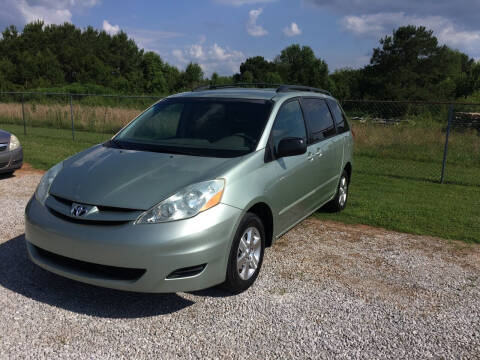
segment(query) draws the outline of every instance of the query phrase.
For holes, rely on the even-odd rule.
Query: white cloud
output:
[[[271,3],[276,1],[278,0],[215,0],[215,2],[226,5],[238,6],[247,5],[260,4]]]
[[[27,23],[38,20],[42,20],[46,24],[61,24],[65,22],[71,22],[72,14],[85,8],[94,6],[98,4],[99,0],[16,0],[3,0],[0,9],[0,26],[3,27],[12,24],[22,26]]]
[[[301,30],[295,22],[292,22],[291,24],[283,29],[283,33],[287,36],[291,37],[300,35],[302,32]]]
[[[192,44],[188,50],[188,53],[192,59],[197,60],[204,60],[205,58],[205,53],[201,44]]]
[[[234,72],[238,72],[241,62],[245,60],[246,56],[240,51],[230,49],[228,46],[224,47],[216,43],[212,45],[205,45],[207,38],[201,37],[198,43],[187,46],[183,49],[176,49],[172,51],[173,58],[176,60],[177,64],[182,66],[190,62],[199,63],[205,73],[209,76],[214,72],[231,75]]]
[[[25,1],[19,1],[17,5],[20,12],[23,16],[24,22],[27,23],[38,20],[43,20],[47,24],[59,24],[71,21],[72,13],[67,9],[61,9],[49,8],[42,6],[30,5]]]
[[[246,24],[247,32],[252,36],[258,37],[267,35],[268,33],[262,26],[257,24],[257,20],[263,11],[262,7],[258,9],[250,10],[249,15],[249,19]]]
[[[355,16],[357,15],[349,15],[342,18],[341,23],[344,28],[358,36],[368,36],[376,38],[391,34],[392,30],[404,25],[410,25],[423,26],[434,31],[434,35],[438,38],[439,42],[457,48],[467,51],[477,57],[480,55],[480,30],[467,30],[461,27],[451,20],[441,16],[431,16],[421,17],[413,15],[408,15],[403,12],[398,12],[394,13],[383,13]]]
[[[214,43],[210,48],[208,52],[209,57],[216,60],[221,61],[234,60],[240,60],[245,58],[244,54],[240,51],[235,50],[231,50],[227,48],[223,48],[216,43]]]
[[[103,24],[102,27],[105,32],[111,35],[115,35],[116,34],[120,31],[120,27],[118,25],[114,25],[110,24],[107,20],[103,20]]]
[[[174,49],[172,52],[172,54],[179,62],[183,63],[187,63],[188,61],[184,56],[184,52],[182,50],[178,49]]]
[[[127,28],[123,30],[136,42],[139,47],[144,49],[147,51],[154,51],[160,53],[164,53],[165,40],[170,39],[179,38],[185,35],[181,33],[159,30],[140,29],[134,28]]]

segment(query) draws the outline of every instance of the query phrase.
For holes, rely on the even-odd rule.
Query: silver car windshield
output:
[[[147,110],[125,128],[112,141],[113,145],[126,148],[150,151],[181,153],[202,156],[234,157],[254,151],[262,134],[272,107],[272,101],[260,100],[205,98],[175,98],[161,101]]]

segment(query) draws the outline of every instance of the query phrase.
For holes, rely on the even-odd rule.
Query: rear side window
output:
[[[345,132],[349,130],[349,126],[344,113],[340,107],[337,101],[328,99],[327,101],[334,117],[337,129],[337,133],[341,133]]]
[[[294,100],[283,105],[278,112],[271,133],[275,150],[276,152],[279,142],[286,137],[294,137],[306,140],[306,132],[305,125],[300,105],[298,101]]]
[[[332,116],[326,103],[323,99],[307,98],[302,100],[302,105],[307,123],[309,132],[309,139],[310,143],[316,142],[337,134],[336,132]]]

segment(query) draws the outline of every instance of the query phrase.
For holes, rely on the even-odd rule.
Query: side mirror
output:
[[[279,142],[276,153],[276,158],[286,157],[291,156],[300,155],[306,153],[307,149],[306,141],[301,138],[287,137],[289,138],[284,138]]]

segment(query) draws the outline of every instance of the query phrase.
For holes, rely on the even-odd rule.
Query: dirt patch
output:
[[[29,163],[23,163],[22,168],[18,170],[13,174],[16,176],[22,176],[32,174],[43,174],[46,172],[43,170],[41,170],[33,168]]]

